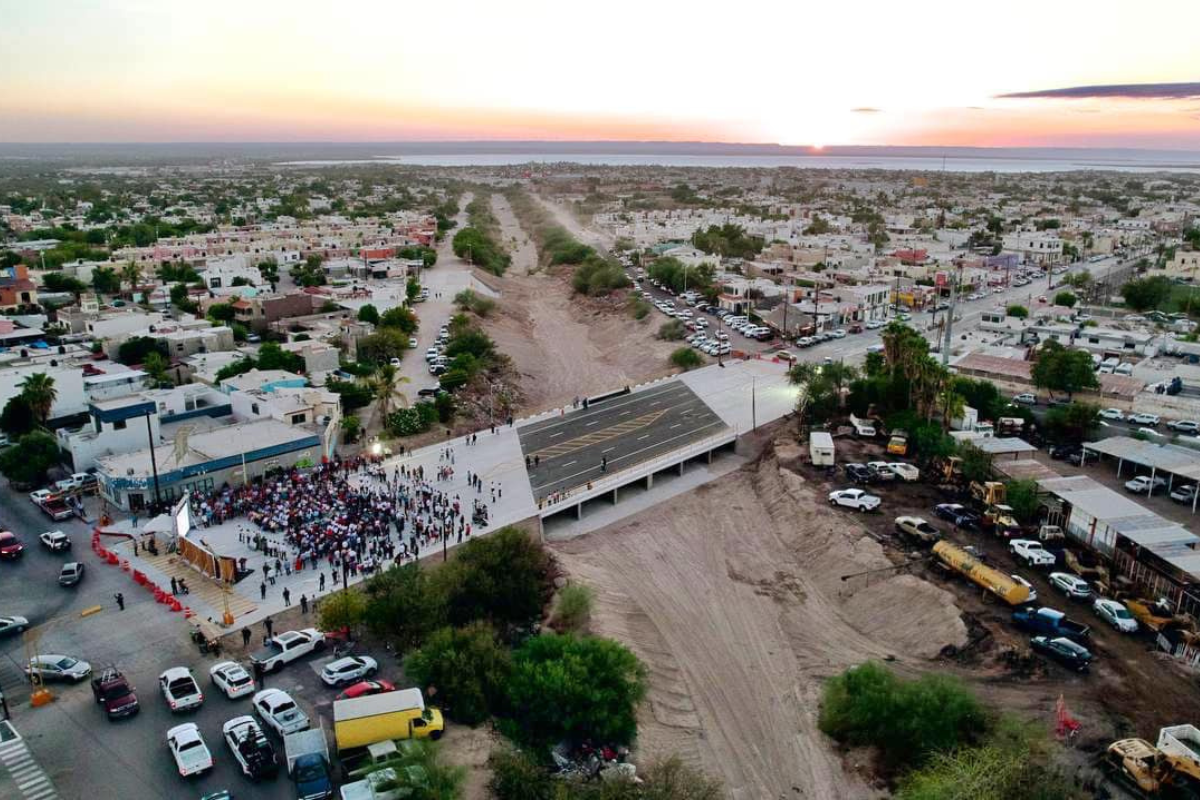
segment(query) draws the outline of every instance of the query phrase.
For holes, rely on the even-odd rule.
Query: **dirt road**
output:
[[[608,307],[572,295],[568,268],[535,272],[537,264],[536,251],[519,224],[506,198],[493,194],[491,207],[501,226],[501,237],[513,256],[513,264],[502,278],[488,280],[500,289],[503,299],[498,310],[483,323],[501,351],[511,356],[521,376],[520,387],[525,400],[524,412],[535,412],[568,404],[574,398],[642,382],[672,372],[666,360],[674,346],[654,338],[653,314],[639,323],[624,311],[623,301],[619,297]]]
[[[627,642],[648,665],[650,690],[641,721],[639,744],[642,759],[673,754],[722,777],[731,798],[842,798],[878,796],[880,791],[843,767],[842,760],[816,726],[821,683],[828,676],[870,658],[892,658],[917,664],[949,644],[964,645],[967,631],[949,592],[912,576],[887,576],[871,582],[841,582],[840,576],[890,564],[878,542],[865,535],[852,516],[830,510],[798,474],[780,469],[774,456],[746,469],[595,533],[554,547],[568,573],[597,589],[596,632]]]

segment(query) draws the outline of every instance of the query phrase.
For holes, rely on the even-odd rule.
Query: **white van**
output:
[[[1121,362],[1113,369],[1113,374],[1117,375],[1128,376],[1132,375],[1133,365],[1127,362]]]

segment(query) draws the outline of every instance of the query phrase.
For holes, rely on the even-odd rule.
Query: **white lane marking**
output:
[[[602,454],[610,452],[616,449],[615,447],[611,447],[602,451]]]
[[[674,429],[682,426],[682,423],[677,423],[677,424],[670,426],[669,430],[673,430]]]
[[[564,431],[560,431],[554,433],[550,435],[550,438],[552,438],[563,435]]]
[[[598,420],[593,420],[593,421],[586,423],[585,427],[589,427],[594,425],[598,423]]]
[[[575,460],[566,463],[560,466],[565,467],[570,466],[578,462]]]
[[[645,435],[638,437],[637,441],[641,441],[649,437],[652,434],[645,434]]]

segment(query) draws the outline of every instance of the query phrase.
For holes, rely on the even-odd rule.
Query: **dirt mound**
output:
[[[651,691],[643,715],[639,745],[644,758],[675,753],[721,776],[731,797],[873,797],[879,793],[861,777],[845,770],[841,758],[815,725],[823,679],[867,658],[923,659],[966,642],[966,629],[946,592],[912,576],[886,574],[872,580],[842,581],[840,576],[890,564],[878,543],[864,534],[851,515],[831,511],[799,476],[782,470],[770,455],[752,467],[595,533],[555,547],[565,569],[598,590],[593,629],[628,643],[648,665]]]

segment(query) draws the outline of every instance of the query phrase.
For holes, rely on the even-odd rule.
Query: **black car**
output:
[[[844,466],[844,472],[847,478],[856,483],[861,484],[868,484],[876,481],[876,477],[873,471],[864,464],[856,463],[849,463]]]
[[[1069,460],[1071,456],[1083,452],[1077,445],[1063,444],[1050,446],[1048,453],[1051,459],[1058,460]]]
[[[1043,636],[1036,636],[1031,639],[1031,646],[1035,652],[1045,655],[1067,667],[1078,672],[1087,672],[1093,657],[1089,650],[1073,641],[1064,637],[1054,638]]]
[[[418,397],[435,397],[446,392],[439,386],[434,387],[427,387],[419,389],[417,393]]]
[[[982,523],[982,516],[978,513],[969,509],[964,509],[964,511],[957,516],[954,521],[955,526],[962,529],[971,530],[978,530]]]
[[[946,503],[935,506],[934,511],[935,515],[943,519],[953,522],[964,512],[967,511],[966,507],[960,504],[954,503]]]

